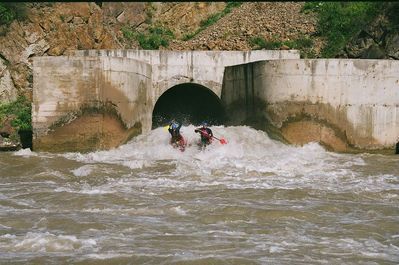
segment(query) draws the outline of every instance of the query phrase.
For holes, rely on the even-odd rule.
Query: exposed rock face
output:
[[[38,8],[33,4],[31,4],[28,15],[28,20],[23,22],[15,21],[11,23],[6,35],[0,37],[0,101],[15,99],[16,92],[23,93],[31,90],[32,82],[31,78],[32,66],[29,58],[33,56],[57,56],[66,54],[68,49],[109,49],[121,47],[112,29],[105,23],[103,13],[100,7],[93,3],[87,2],[80,2],[78,3],[55,3],[50,6],[42,6]],[[17,89],[13,92],[8,92]]]
[[[381,15],[366,28],[359,33],[345,48],[340,57],[349,58],[376,59],[399,59],[399,34],[396,30],[391,28],[388,21],[387,16]]]
[[[399,60],[399,33],[397,32],[392,32],[386,36],[386,52],[388,56],[394,59]]]
[[[119,23],[126,24],[133,26],[138,26],[144,22],[146,18],[145,12],[146,8],[146,3],[140,2],[104,2],[102,5],[103,14],[107,17],[111,17],[110,21],[116,19]]]
[[[303,36],[309,36],[315,33],[316,29],[316,19],[314,15],[301,13],[300,11],[304,3],[294,2],[244,2],[240,7],[234,9],[217,23],[207,28],[192,39],[186,42],[180,41],[174,41],[169,47],[174,50],[251,50],[250,38],[261,36],[267,40],[279,39],[283,41],[296,39]],[[315,41],[315,51],[319,52],[323,42],[314,37]]]
[[[187,2],[178,4],[174,3],[154,3],[154,19],[153,19],[155,23],[159,22],[169,28],[172,29],[177,39],[181,39],[185,35],[193,32],[201,26],[200,23],[208,18],[211,14],[215,14],[221,12],[225,8],[226,4],[225,2]]]
[[[0,102],[8,103],[9,102],[16,100],[17,96],[17,92],[13,83],[9,69],[7,69],[6,65],[6,61],[0,58]]]
[[[181,40],[185,35],[195,32],[210,15],[222,12],[226,6],[225,2],[113,2],[102,2],[98,4],[91,2],[75,2],[61,3],[28,3],[28,20],[21,22],[15,21],[8,27],[7,34],[0,37],[0,57],[2,61],[0,77],[0,101],[7,100],[16,93],[29,95],[31,91],[31,67],[30,58],[34,56],[57,56],[70,54],[70,50],[79,49],[96,49],[139,48],[138,42],[124,40],[121,28],[126,25],[141,32],[151,25],[158,24],[173,31],[176,39],[172,41],[168,47],[161,49],[176,50],[251,50],[251,37],[262,37],[268,40],[292,41],[301,37],[311,37],[314,42],[313,50],[317,56],[324,44],[323,40],[315,36],[317,19],[314,13],[301,13],[303,2],[245,2],[217,22],[187,41]],[[341,57],[356,58],[386,58],[399,59],[399,35],[395,30],[387,28],[388,18],[381,16],[355,38],[351,44],[347,46]],[[283,44],[280,49],[288,49]],[[16,89],[18,92],[7,92]]]

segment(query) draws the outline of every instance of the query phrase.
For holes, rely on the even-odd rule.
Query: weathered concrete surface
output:
[[[46,141],[62,127],[71,126],[71,121],[79,118],[89,124],[85,119],[89,117],[94,121],[87,130],[88,134],[83,137],[76,136],[76,144],[70,144],[78,151],[78,143],[85,143],[87,149],[110,148],[118,145],[133,135],[150,131],[154,106],[162,94],[172,87],[182,84],[193,84],[205,87],[221,98],[230,120],[229,124],[247,124],[259,129],[265,130],[283,141],[300,144],[317,141],[336,151],[387,149],[392,148],[399,133],[399,65],[397,61],[381,60],[348,60],[342,59],[300,60],[298,51],[259,51],[243,52],[223,51],[217,52],[199,51],[174,52],[170,51],[120,50],[88,50],[74,52],[74,57],[34,57],[33,148],[39,150],[63,137],[55,137]],[[100,139],[89,143],[84,139],[105,137],[109,126],[115,128],[108,119],[102,119],[85,110],[94,108],[103,115],[110,114],[125,128],[123,133],[106,143]],[[99,127],[100,133],[95,133],[96,123]],[[75,131],[63,128],[69,133]]]
[[[359,149],[388,149],[392,148],[399,133],[399,62],[388,60],[368,60],[321,59],[317,60],[289,60],[267,61],[226,68],[222,97],[227,113],[230,113],[230,123],[237,124],[253,124],[258,127],[264,129],[271,127],[277,128],[282,137],[289,142],[300,144],[312,141],[318,141],[334,150],[341,151],[348,151],[354,148]]]
[[[134,136],[141,134],[141,128],[138,126],[133,126],[132,128],[128,129],[117,119],[112,115],[108,114],[102,114],[92,113],[90,114],[85,114],[75,119],[69,123],[55,129],[50,133],[44,137],[39,137],[35,139],[34,146],[36,150],[55,152],[63,152],[67,151],[82,152],[87,152],[95,150],[106,150],[123,144]]]
[[[155,105],[160,96],[166,91],[176,85],[188,83],[198,84],[206,87],[220,97],[224,70],[225,66],[269,59],[299,58],[299,51],[264,51],[238,52],[226,51],[222,52],[194,51],[181,52],[134,50],[88,50],[75,52],[76,56],[62,57],[35,57],[33,61],[34,74],[32,119],[33,127],[33,149],[38,150],[51,150],[51,142],[58,146],[52,149],[57,151],[66,150],[70,146],[68,151],[107,148],[112,146],[99,140],[87,142],[85,138],[93,139],[100,137],[94,128],[98,123],[98,130],[106,130],[106,125],[96,117],[84,136],[72,136],[73,130],[60,128],[69,124],[76,118],[82,118],[82,108],[102,108],[103,104],[108,102],[115,106],[115,110],[125,128],[127,134],[131,135],[130,128],[140,128],[140,132],[147,132],[151,130],[152,114]],[[54,137],[61,135],[67,135],[67,131],[75,140],[69,140],[68,145],[64,137]],[[126,135],[121,135],[118,139],[116,146],[123,142],[121,139],[127,139]],[[78,148],[79,143],[83,146]]]
[[[176,51],[154,50],[135,50],[78,50],[74,51],[74,56],[91,56],[124,57],[144,61],[152,66],[152,85],[153,89],[152,96],[156,101],[164,92],[174,86],[185,83],[194,83],[202,85],[208,88],[220,97],[224,72],[224,68],[228,66],[248,63],[257,61],[283,59],[299,59],[300,57],[298,50],[267,50],[245,51]]]
[[[115,139],[105,137],[101,140],[77,149],[79,143],[83,145],[87,144],[83,139],[97,137],[99,133],[104,136],[108,130],[104,123],[104,119],[102,120],[91,113],[112,113],[112,111],[103,111],[110,105],[115,110],[117,119],[126,129],[124,133],[113,138],[120,139],[128,139],[132,133],[130,129],[134,127],[140,129],[135,131],[141,133],[141,130],[151,130],[151,107],[144,103],[148,101],[151,82],[151,67],[146,63],[126,58],[98,57],[35,57],[34,62],[34,81],[32,115],[33,137],[33,150],[52,150],[51,145],[55,143],[59,146],[65,146],[64,151],[87,150],[94,146],[98,149],[115,147],[103,141],[114,141]],[[83,138],[68,148],[68,144],[62,144],[69,141],[68,137],[53,137],[61,127],[82,116],[93,117],[93,124],[88,126],[87,132]],[[72,137],[75,130],[66,130]],[[80,134],[77,129],[76,134]]]

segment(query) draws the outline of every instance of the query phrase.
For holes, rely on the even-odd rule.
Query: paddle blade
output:
[[[221,144],[227,144],[227,141],[223,138],[222,138],[219,140]]]

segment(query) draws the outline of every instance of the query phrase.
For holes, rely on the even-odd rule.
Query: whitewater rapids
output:
[[[270,139],[266,133],[244,126],[229,127],[211,126],[214,136],[228,140],[225,146],[216,140],[204,150],[200,150],[196,144],[199,138],[194,125],[182,127],[181,132],[190,144],[183,153],[169,145],[170,134],[162,127],[135,138],[127,144],[115,149],[84,154],[74,153],[55,154],[32,152],[28,149],[0,154],[0,264],[316,264],[397,264],[399,256],[399,156],[363,154],[339,154],[327,151],[315,142],[302,146],[286,145]]]

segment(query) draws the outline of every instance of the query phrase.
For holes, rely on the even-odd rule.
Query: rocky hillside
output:
[[[26,16],[7,25],[0,26],[0,102],[7,102],[15,100],[21,94],[31,98],[32,78],[31,58],[35,56],[53,56],[68,55],[70,50],[79,49],[99,49],[132,48],[182,50],[247,50],[264,48],[269,49],[301,49],[303,57],[319,57],[325,41],[317,32],[317,15],[313,12],[302,12],[304,2],[247,2],[234,4],[225,2],[185,2],[181,3],[165,2],[75,2],[61,3],[21,3],[25,8]],[[344,49],[336,56],[352,58],[389,58],[398,59],[399,36],[396,30],[389,34],[385,16],[380,16]]]
[[[8,102],[16,99],[17,95],[23,94],[31,99],[32,79],[32,69],[31,58],[35,56],[54,56],[67,55],[70,50],[81,49],[141,48],[140,42],[135,38],[129,38],[128,33],[144,33],[156,25],[160,28],[170,30],[174,36],[170,38],[168,45],[160,46],[159,49],[182,50],[249,50],[256,47],[251,46],[250,38],[259,37],[266,39],[293,40],[303,36],[310,36],[315,33],[315,26],[316,20],[314,14],[304,14],[300,12],[303,3],[271,3],[245,3],[231,9],[231,11],[210,26],[206,27],[188,40],[182,40],[186,34],[190,34],[201,28],[201,22],[207,19],[210,15],[222,12],[226,7],[226,2],[216,2],[152,3],[128,2],[127,3],[109,2],[96,3],[91,2],[72,3],[32,3],[26,4],[26,19],[22,21],[15,20],[9,25],[1,27],[0,46],[0,102]],[[319,51],[321,42],[316,42],[314,50]]]
[[[192,39],[185,41],[177,40],[172,42],[169,48],[179,50],[190,49],[201,50],[250,50],[254,48],[251,44],[251,39],[261,37],[267,40],[277,39],[283,41],[295,40],[302,37],[309,37],[316,32],[316,19],[314,14],[307,14],[301,13],[302,3],[297,2],[293,3],[285,2],[247,2],[238,7],[233,9],[232,12],[223,17],[216,23],[202,31]],[[320,45],[315,49],[320,48]]]

